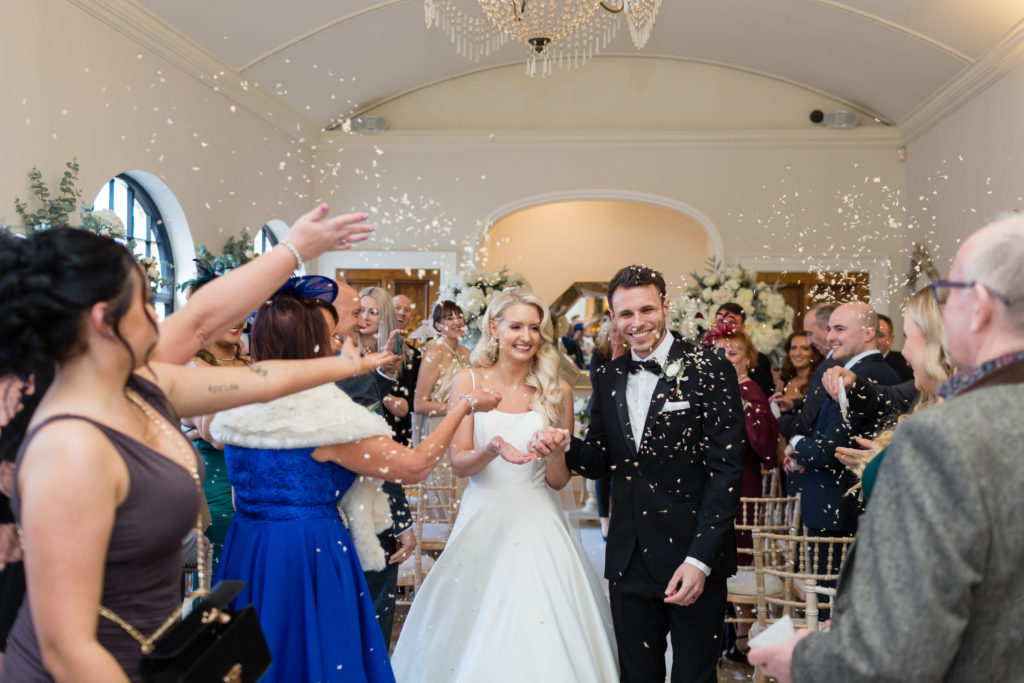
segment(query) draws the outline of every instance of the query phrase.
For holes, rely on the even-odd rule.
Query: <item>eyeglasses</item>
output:
[[[936,281],[929,284],[936,302],[940,305],[944,305],[948,300],[953,288],[972,288],[977,285],[984,287],[992,296],[1008,306],[1012,305],[1010,299],[987,285],[976,281]]]

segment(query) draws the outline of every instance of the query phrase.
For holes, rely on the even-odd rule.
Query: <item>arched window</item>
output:
[[[94,201],[94,209],[111,209],[121,218],[129,238],[134,241],[134,251],[138,256],[156,259],[163,282],[155,294],[153,301],[158,317],[162,319],[174,310],[174,262],[170,243],[163,219],[155,203],[143,187],[129,176],[122,174],[110,180],[100,191]]]
[[[254,254],[259,255],[268,251],[278,244],[278,238],[268,225],[264,225],[254,239],[253,250]]]

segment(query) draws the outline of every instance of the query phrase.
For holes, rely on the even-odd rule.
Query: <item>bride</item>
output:
[[[463,370],[455,377],[449,405],[477,387],[501,392],[499,409],[466,417],[451,444],[451,463],[456,474],[470,478],[453,531],[446,547],[417,594],[391,660],[398,682],[502,681],[601,682],[618,680],[610,609],[578,539],[565,520],[555,491],[565,486],[570,476],[561,450],[543,460],[527,451],[529,439],[538,431],[553,427],[573,429],[573,404],[569,386],[558,377],[558,361],[548,309],[537,296],[523,289],[508,289],[496,295],[484,316],[481,339],[472,355],[473,370]]]

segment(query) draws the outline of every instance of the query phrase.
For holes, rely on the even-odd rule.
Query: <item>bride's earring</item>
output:
[[[499,348],[499,344],[497,339],[492,336],[487,345],[487,354],[489,358],[492,362],[496,362],[498,357]]]

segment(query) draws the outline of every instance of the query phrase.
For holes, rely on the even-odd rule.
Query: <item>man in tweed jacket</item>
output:
[[[948,400],[906,420],[897,430],[883,462],[858,538],[842,572],[831,633],[800,634],[777,645],[752,650],[748,659],[784,682],[989,681],[1019,679],[1024,673],[1019,606],[1024,603],[1024,522],[1019,499],[1024,486],[1024,420],[1020,419],[1024,396],[1024,216],[1008,216],[975,233],[960,247],[946,283],[933,283],[937,296],[945,301],[944,320],[952,360],[962,371],[938,390]]]

